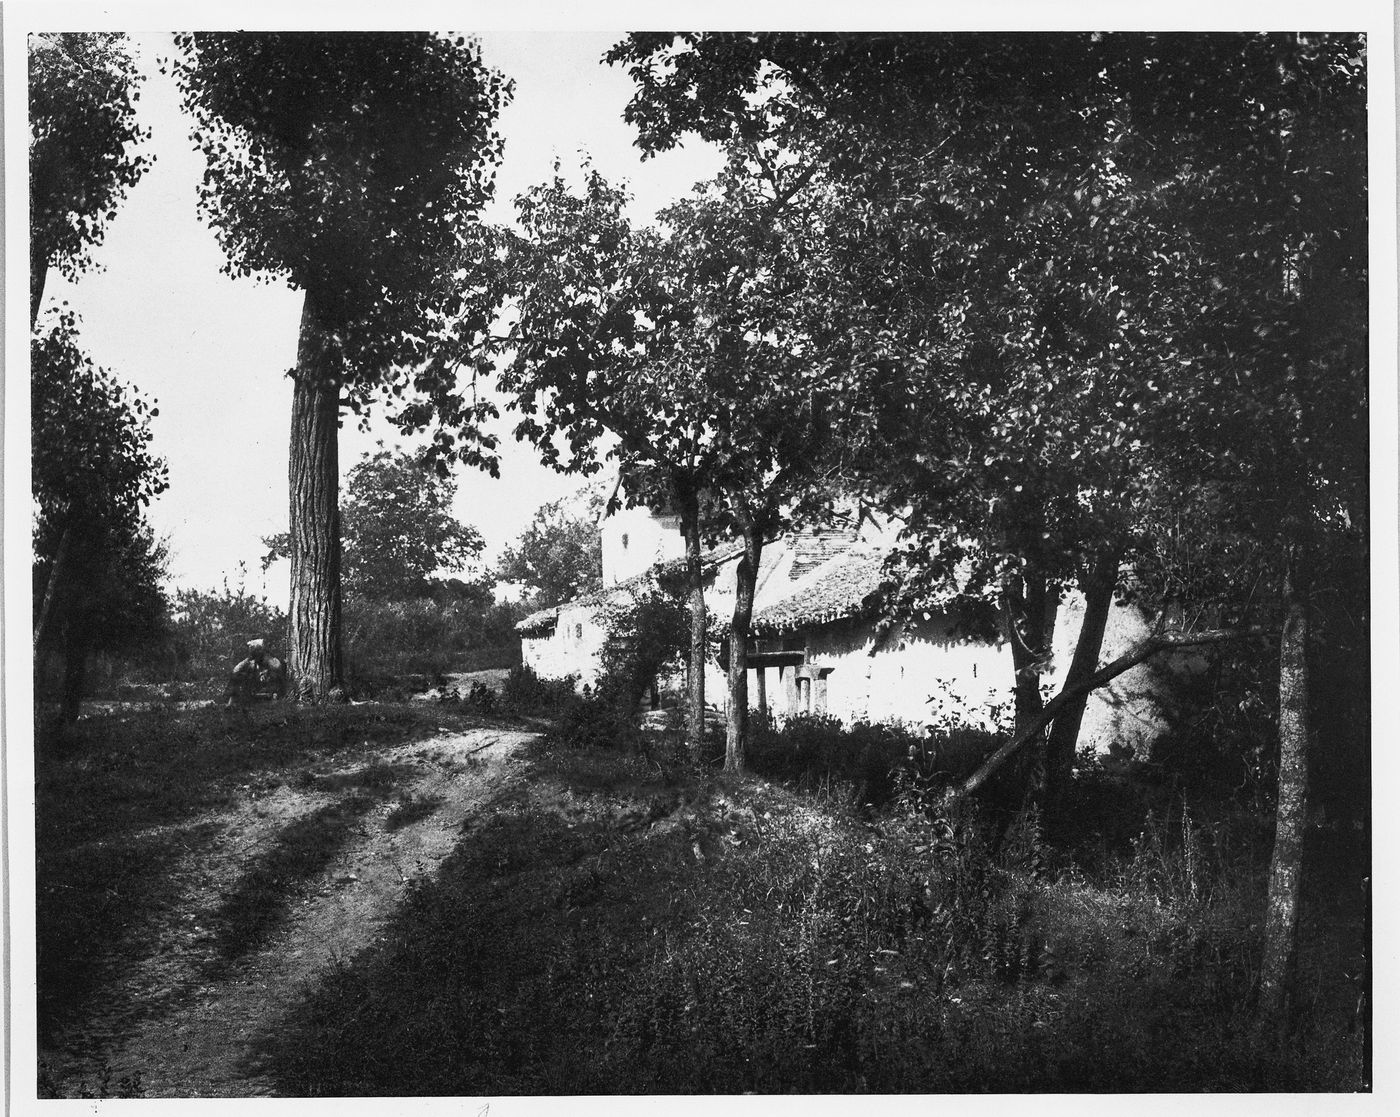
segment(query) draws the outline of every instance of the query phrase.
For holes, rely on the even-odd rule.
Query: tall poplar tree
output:
[[[477,341],[485,335],[503,296],[490,237],[478,222],[502,148],[495,121],[512,88],[500,74],[484,66],[476,43],[429,33],[195,33],[177,35],[176,76],[195,125],[192,138],[207,160],[199,207],[226,254],[228,274],[283,281],[304,293],[293,393],[289,463],[291,576],[290,659],[297,695],[322,701],[341,684],[338,424],[343,406],[359,413],[379,394],[410,398],[393,416],[406,430],[425,422],[429,410],[457,419],[454,435],[434,434],[440,455],[490,467],[492,442],[476,426],[491,408],[457,383],[460,365],[477,374],[489,367]]]

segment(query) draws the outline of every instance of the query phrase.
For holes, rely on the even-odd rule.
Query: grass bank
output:
[[[1263,899],[1260,846],[1178,812],[1144,817],[1134,839],[1078,860],[1043,848],[1032,816],[990,832],[974,812],[934,820],[897,802],[879,813],[859,808],[860,793],[827,783],[817,791],[759,781],[727,782],[677,766],[654,741],[644,755],[556,743],[535,749],[531,778],[505,795],[434,878],[416,887],[381,942],[328,976],[259,1040],[262,1067],[287,1095],[1032,1091],[1352,1090],[1366,1088],[1364,1017],[1343,977],[1359,951],[1355,925],[1324,920],[1310,926],[1306,962],[1319,969],[1318,988],[1285,1041],[1257,1033],[1251,1017]]]

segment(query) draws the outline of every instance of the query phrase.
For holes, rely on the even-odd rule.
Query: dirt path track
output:
[[[460,839],[462,827],[508,779],[515,749],[536,735],[519,730],[477,729],[408,744],[376,754],[377,763],[413,766],[414,778],[395,785],[395,793],[441,801],[429,815],[394,830],[383,825],[392,800],[366,815],[353,838],[295,903],[289,917],[262,947],[220,971],[216,980],[209,977],[215,956],[213,937],[203,931],[215,909],[255,856],[287,824],[324,804],[326,795],[284,787],[196,824],[221,826],[221,838],[212,856],[202,854],[178,871],[187,885],[181,927],[174,929],[159,951],[124,974],[107,1013],[63,1038],[45,1057],[60,1077],[79,1075],[92,1080],[95,1067],[105,1060],[115,1079],[139,1071],[145,1097],[269,1097],[272,1085],[250,1070],[248,1042],[294,1004],[308,982],[373,942],[383,921],[396,909],[410,881],[433,871]]]

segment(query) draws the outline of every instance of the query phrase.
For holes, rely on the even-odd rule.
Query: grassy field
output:
[[[1358,1002],[1364,953],[1364,852],[1337,835],[1312,850],[1299,1013],[1287,1039],[1261,1034],[1252,1022],[1267,836],[1256,823],[1146,795],[1132,809],[1085,788],[1078,849],[1045,849],[1031,815],[994,828],[974,808],[955,818],[930,818],[897,799],[874,811],[841,782],[726,780],[676,761],[672,741],[653,739],[638,751],[529,745],[521,775],[497,785],[436,869],[409,882],[371,943],[307,980],[247,1037],[249,1071],[282,1096],[698,1092],[1354,1090],[1367,1088],[1366,1011]],[[191,846],[217,841],[223,813],[251,788],[312,790],[322,796],[242,862],[208,931],[215,982],[277,946],[276,933],[356,828],[392,835],[443,809],[440,798],[406,791],[412,773],[383,760],[386,752],[454,725],[488,724],[445,706],[361,706],[328,710],[260,709],[241,722],[209,710],[84,723],[83,736],[40,757],[40,1026],[53,1034],[111,1006],[112,976],[133,958],[167,949]]]

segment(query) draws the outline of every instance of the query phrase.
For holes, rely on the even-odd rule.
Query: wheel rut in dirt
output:
[[[50,1072],[61,1080],[94,1079],[104,1065],[114,1078],[138,1073],[146,1097],[270,1097],[273,1087],[250,1066],[249,1043],[295,1004],[308,984],[371,944],[414,880],[430,875],[460,840],[464,825],[482,811],[511,776],[516,750],[538,734],[516,729],[482,727],[379,751],[369,764],[323,772],[187,826],[193,832],[219,831],[213,843],[193,843],[190,857],[177,868],[183,891],[182,912],[152,955],[128,966],[99,1014],[61,1035],[43,1055]],[[296,867],[283,855],[291,833],[308,834],[315,871],[289,881]],[[276,884],[282,909],[257,922],[258,891],[248,884],[261,876]]]

